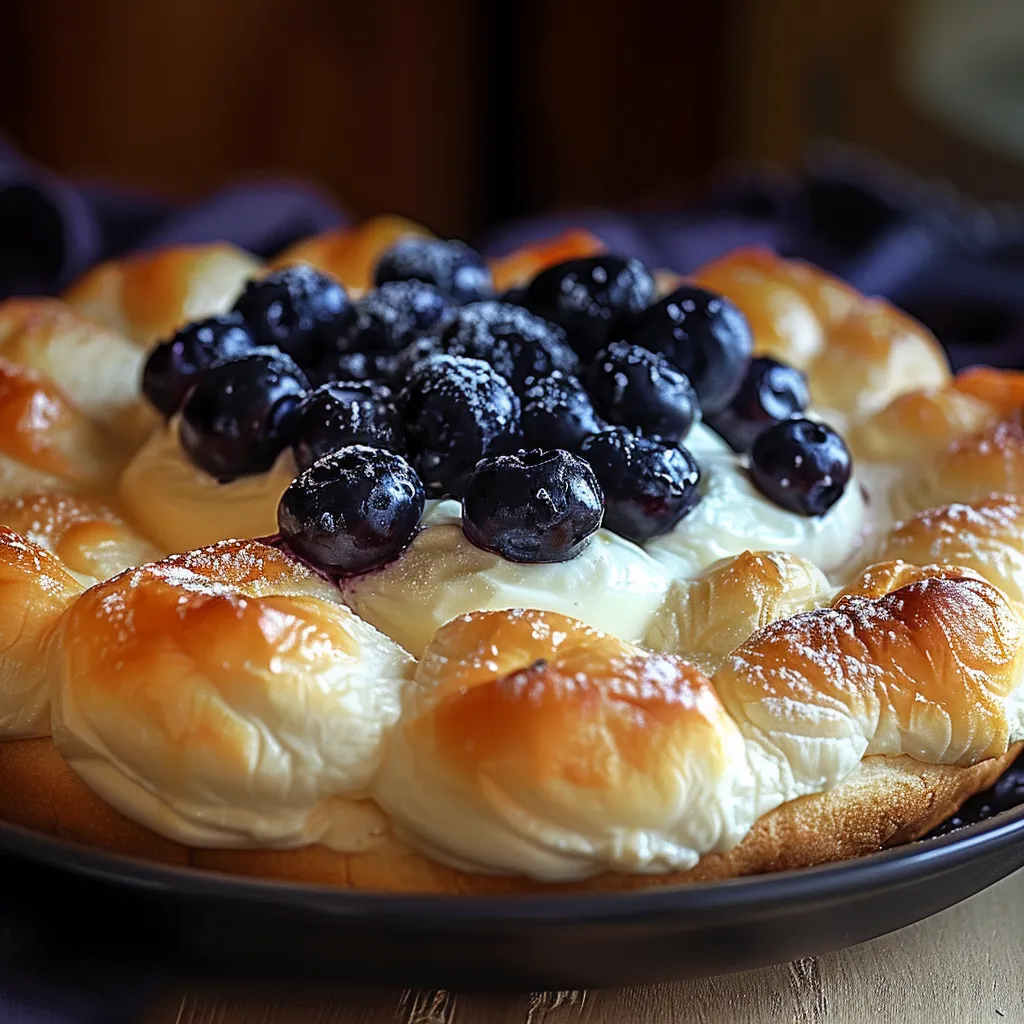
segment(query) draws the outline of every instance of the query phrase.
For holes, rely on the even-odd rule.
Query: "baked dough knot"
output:
[[[68,288],[63,297],[66,303],[84,316],[117,332],[144,348],[171,337],[185,323],[227,312],[248,280],[261,270],[260,260],[227,242],[201,245],[172,246],[101,263],[89,270]]]
[[[767,248],[741,248],[698,269],[691,277],[695,283],[725,295],[740,308],[750,322],[757,354],[776,358],[807,371],[814,405],[853,421],[866,417],[902,392],[942,384],[951,376],[945,354],[934,336],[922,325],[884,300],[865,297],[847,284],[804,261],[783,259]]]

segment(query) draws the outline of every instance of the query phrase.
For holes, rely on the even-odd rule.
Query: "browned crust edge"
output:
[[[240,875],[366,890],[433,893],[508,893],[628,890],[799,868],[859,856],[918,838],[955,812],[968,797],[989,787],[1008,768],[1024,745],[1017,744],[1004,755],[967,768],[923,764],[907,756],[866,758],[857,772],[831,791],[790,801],[759,820],[741,843],[728,853],[707,855],[690,871],[655,876],[608,873],[578,883],[550,884],[517,877],[502,877],[456,871],[422,856],[396,841],[363,854],[343,855],[318,846],[286,851],[193,849],[165,839],[120,814],[102,800],[71,770],[49,738],[0,742],[0,819],[54,836],[166,864],[187,865]]]

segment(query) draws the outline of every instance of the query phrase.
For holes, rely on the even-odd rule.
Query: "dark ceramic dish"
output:
[[[838,865],[729,881],[619,894],[479,898],[374,894],[251,880],[159,866],[92,850],[0,824],[0,927],[53,931],[68,950],[83,942],[91,955],[261,976],[313,975],[337,981],[467,988],[563,989],[648,983],[746,969],[842,948],[918,921],[976,893],[1024,865],[1024,805],[951,833]]]

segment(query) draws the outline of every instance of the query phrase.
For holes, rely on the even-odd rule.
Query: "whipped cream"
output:
[[[448,500],[428,504],[420,534],[397,560],[386,567],[341,583],[344,600],[364,618],[419,658],[437,629],[452,619],[469,611],[509,609],[518,607],[560,612],[628,641],[640,640],[671,583],[665,570],[636,545],[608,531],[599,529],[581,553],[566,562],[543,564],[517,564],[473,545],[462,532],[460,503]]]
[[[127,511],[167,553],[186,551],[225,539],[244,539],[271,535],[277,532],[277,505],[282,494],[298,473],[290,450],[285,450],[269,472],[221,483],[191,463],[179,440],[177,418],[155,432],[131,460],[123,472],[119,487],[120,498]]]
[[[801,556],[828,573],[846,564],[864,542],[867,520],[864,497],[855,473],[837,502],[822,516],[808,517],[784,509],[756,489],[740,456],[726,450],[713,451],[710,446],[696,449],[701,470],[701,502],[670,532],[647,543],[646,550],[674,579],[691,579],[715,562],[747,551],[781,551]]]
[[[178,642],[157,637],[134,642],[131,635],[143,614],[112,590],[87,613],[67,617],[54,647],[56,664],[52,711],[53,741],[75,772],[103,799],[137,822],[170,839],[198,846],[291,848],[319,842],[345,853],[364,850],[385,835],[387,822],[367,798],[387,737],[400,712],[400,692],[412,670],[412,660],[396,645],[341,606],[309,597],[246,598],[205,580],[193,587],[201,596],[193,603],[187,571],[179,572],[179,606],[186,622]],[[95,632],[95,615],[110,618],[123,633],[128,656],[113,663],[90,647],[89,634]],[[223,607],[230,601],[245,615],[246,628],[224,630],[194,647],[189,637],[204,627],[204,616]],[[256,627],[263,640],[245,643]]]

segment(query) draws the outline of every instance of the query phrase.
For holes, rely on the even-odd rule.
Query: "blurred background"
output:
[[[725,160],[768,160],[795,167],[815,139],[832,138],[872,148],[926,176],[940,176],[982,199],[1024,200],[1024,4],[1019,0],[724,0],[667,4],[658,0],[243,0],[3,0],[4,61],[0,73],[0,131],[28,155],[65,175],[97,177],[185,199],[255,171],[316,181],[356,216],[395,210],[448,235],[475,236],[498,222],[542,210],[686,200]]]

